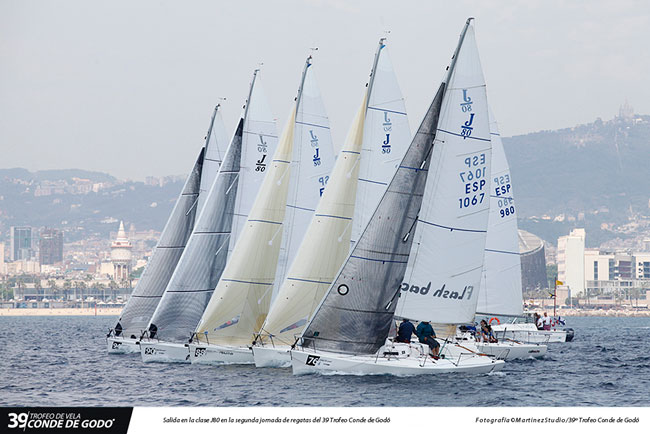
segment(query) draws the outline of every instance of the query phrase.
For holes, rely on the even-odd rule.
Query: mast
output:
[[[313,56],[309,55],[305,63],[302,74],[300,84],[298,89],[298,93],[296,99],[296,116],[298,116],[299,108],[301,101],[305,80],[307,73],[308,68],[311,66],[311,61],[312,57]]]
[[[215,119],[218,111],[220,107],[220,104],[217,104],[214,109],[213,112],[210,123],[209,128],[206,135],[205,143],[206,149],[207,149],[211,136],[214,124]]]
[[[260,70],[261,69],[257,68],[254,71],[253,78],[250,85],[249,90],[249,91],[244,110],[244,117],[243,115],[244,122],[246,122],[250,104],[251,102],[252,94],[257,75]]]
[[[384,41],[387,39],[383,36],[379,41],[377,50],[375,54],[369,80],[366,104],[366,111],[370,100],[371,96],[372,89],[374,82],[377,67],[381,51],[385,46]]]
[[[455,50],[451,60],[450,64],[447,69],[448,71],[446,78],[443,82],[446,84],[448,83],[454,70],[459,52],[463,43],[466,34],[471,22],[475,18],[471,17],[468,18],[462,31],[459,40],[458,44]]]

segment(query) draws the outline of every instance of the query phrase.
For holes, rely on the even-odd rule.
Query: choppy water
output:
[[[142,363],[139,355],[107,355],[104,332],[115,323],[116,317],[0,317],[0,405],[10,406],[25,405],[158,406],[493,406],[650,406],[650,363],[649,350],[650,318],[568,318],[568,325],[576,330],[574,342],[550,345],[545,359],[508,362],[502,372],[489,375],[467,375],[449,374],[421,377],[292,375],[290,369],[257,369],[251,366],[208,366]]]

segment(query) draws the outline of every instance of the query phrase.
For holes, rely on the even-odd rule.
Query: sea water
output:
[[[7,406],[650,406],[650,318],[583,317],[567,319],[567,326],[576,330],[573,342],[550,344],[546,358],[507,362],[502,372],[485,375],[452,374],[412,377],[317,375],[293,376],[290,369],[258,369],[253,366],[213,366],[182,364],[143,363],[139,354],[123,355],[107,355],[105,336],[107,330],[116,323],[117,317],[0,317],[0,405]]]

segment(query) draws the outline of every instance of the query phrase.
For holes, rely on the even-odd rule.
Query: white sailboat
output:
[[[244,207],[247,202],[241,195],[255,193],[266,168],[266,157],[276,146],[275,136],[272,127],[274,125],[255,70],[244,112],[225,156],[222,166],[213,182],[186,248],[158,306],[149,324],[147,335],[141,339],[140,348],[143,361],[180,362],[189,362],[188,342],[205,309],[227,263],[229,249],[232,239],[237,237],[234,226],[238,213],[249,212]],[[236,207],[239,198],[240,209]]]
[[[348,254],[351,239],[356,240],[367,223],[385,190],[410,141],[410,133],[403,99],[388,55],[384,37],[377,48],[364,101],[349,132],[329,181],[328,186],[320,202],[304,239],[274,302],[253,348],[256,367],[287,367],[291,365],[290,350]]]
[[[490,210],[483,269],[477,304],[477,316],[495,317],[502,316],[519,316],[523,314],[523,300],[521,280],[521,267],[516,212],[512,182],[508,163],[495,119],[491,116],[490,132],[492,141],[492,154],[490,200]],[[546,345],[524,343],[510,338],[505,338],[497,342],[477,342],[476,346],[481,352],[505,360],[509,360],[534,357],[543,357],[547,351]]]
[[[256,200],[241,244],[237,244],[233,257],[202,319],[190,348],[192,363],[253,363],[250,344],[266,317],[270,304],[271,295],[287,273],[287,264],[293,262],[299,241],[311,230],[308,226],[314,212],[325,189],[334,160],[334,156],[328,121],[312,69],[310,56],[305,63],[294,110],[286,126],[271,168],[264,182],[263,190]],[[257,252],[252,259],[249,252]]]
[[[489,186],[485,175],[490,173],[490,142],[486,91],[470,18],[464,28],[447,74],[407,152],[374,214],[303,333],[299,348],[291,351],[293,374],[326,371],[337,373],[411,375],[450,372],[486,373],[501,369],[505,362],[463,351],[458,344],[444,344],[441,353],[445,358],[431,359],[421,344],[397,343],[387,339],[397,304],[398,315],[418,320],[433,320],[454,324],[468,321],[474,317],[476,295],[482,266],[489,202],[486,196]],[[467,180],[469,170],[477,179]],[[472,107],[471,112],[466,109],[468,102]],[[437,303],[441,298],[449,303]]]
[[[140,352],[139,341],[159,303],[172,274],[175,269],[187,243],[206,192],[219,169],[224,152],[225,142],[225,129],[218,104],[214,110],[206,137],[205,144],[189,176],[164,228],[158,243],[140,279],[120,316],[117,324],[107,335],[107,348],[109,353],[115,354]]]

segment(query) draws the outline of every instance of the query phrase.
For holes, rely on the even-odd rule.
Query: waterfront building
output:
[[[558,280],[562,281],[571,291],[572,296],[576,296],[584,293],[585,287],[585,230],[581,228],[579,229],[573,229],[568,236],[563,236],[558,238],[557,262],[558,272]]]
[[[544,288],[548,288],[546,269],[545,249],[544,242],[537,236],[526,231],[518,229],[519,249],[521,264],[522,290],[526,291]]]
[[[60,263],[63,261],[63,232],[56,229],[45,229],[41,232],[39,246],[39,261],[41,266],[46,265],[52,265]]]
[[[11,242],[10,251],[10,258],[12,261],[29,260],[33,256],[32,239],[32,228],[28,226],[10,226],[10,238]]]

